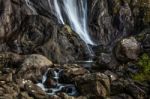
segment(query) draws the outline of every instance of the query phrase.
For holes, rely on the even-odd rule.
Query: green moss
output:
[[[139,60],[137,64],[139,66],[140,70],[138,74],[134,75],[133,74],[133,79],[139,81],[150,80],[150,57],[145,53],[144,53]]]
[[[70,26],[65,24],[60,31],[60,33],[63,33],[61,34],[66,33],[71,34],[73,32]]]

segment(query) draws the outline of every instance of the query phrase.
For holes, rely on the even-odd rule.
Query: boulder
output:
[[[138,56],[140,52],[140,45],[138,41],[133,37],[128,37],[130,38],[126,38],[122,40],[121,41],[116,48],[115,53],[118,60],[125,62],[131,60],[137,60],[138,58]]]
[[[109,95],[110,87],[110,81],[108,76],[104,74],[100,73],[93,73],[91,74],[86,74],[82,76],[76,77],[75,81],[76,85],[79,90],[80,94],[87,96],[92,96],[103,97],[107,97],[105,96]]]
[[[48,97],[47,93],[42,90],[41,88],[34,84],[30,81],[26,81],[24,84],[24,90],[27,91],[30,96],[35,98],[36,99],[48,99]]]
[[[41,55],[35,54],[31,54],[33,55],[27,55],[22,64],[21,63],[21,68],[19,70],[18,75],[17,73],[18,77],[19,77],[23,78],[27,80],[31,80],[35,82],[37,82],[40,77],[41,79],[41,77],[44,73],[47,68],[53,65],[53,63],[45,57]]]
[[[83,75],[89,73],[89,71],[85,69],[85,68],[80,66],[76,64],[74,64],[66,65],[68,64],[64,65],[64,74],[65,76],[70,78],[70,79],[75,77]]]

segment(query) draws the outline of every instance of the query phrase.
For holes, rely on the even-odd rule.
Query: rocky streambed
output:
[[[58,23],[56,16],[52,13],[47,0],[30,0],[30,8],[27,0],[0,0],[0,99],[149,99],[150,95],[150,15],[149,13],[150,9],[149,0],[88,0],[88,22],[89,34],[97,45],[89,47],[94,51],[94,56],[90,56],[87,46],[77,33],[71,29],[66,20],[66,24],[63,25]],[[31,4],[36,13],[31,8]],[[92,61],[87,60],[92,57]]]
[[[3,99],[148,99],[150,96],[149,90],[150,92],[149,65],[149,53],[144,51],[149,49],[147,46],[146,50],[144,47],[149,42],[145,36],[147,37],[148,34],[145,34],[142,39],[138,37],[139,35],[135,37],[131,37],[125,38],[118,42],[118,43],[114,50],[114,54],[104,52],[90,64],[91,67],[86,69],[83,64],[55,64],[44,56],[39,54],[21,55],[10,52],[1,53],[1,60],[3,64],[1,62],[0,79],[0,98]],[[144,63],[147,62],[147,64]]]

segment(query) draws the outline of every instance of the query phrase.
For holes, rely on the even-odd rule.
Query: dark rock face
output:
[[[54,15],[49,6],[47,0],[31,0],[31,2],[35,10],[35,11],[29,8],[24,0],[6,0],[5,2],[3,1],[0,2],[1,6],[0,7],[0,19],[1,23],[0,24],[0,51],[9,51],[17,53],[24,54],[39,53],[46,56],[56,62],[66,62],[73,61],[76,59],[83,59],[84,57],[88,57],[88,52],[84,42],[80,39],[78,35],[72,31],[68,31],[68,27],[59,25],[57,19]],[[132,0],[128,2],[120,0],[110,0],[106,1],[100,0],[88,0],[88,16],[89,28],[91,35],[94,39],[97,44],[105,46],[113,44],[117,40],[122,39],[120,38],[126,36],[133,33],[134,28],[136,29],[139,24],[142,25],[142,23],[137,23],[136,26],[134,21],[138,19],[140,9],[137,5],[140,3],[137,1],[133,2]],[[140,21],[135,21],[138,22]]]
[[[0,0],[0,99],[71,99],[101,99],[105,98],[112,99],[147,99],[150,95],[150,81],[145,81],[141,83],[132,79],[130,73],[134,74],[138,73],[138,69],[136,61],[138,59],[141,52],[150,54],[150,11],[149,0],[88,0],[88,24],[90,35],[98,45],[96,46],[92,46],[95,52],[95,56],[92,63],[88,63],[93,67],[88,70],[78,64],[68,64],[80,60],[89,59],[90,55],[87,46],[81,39],[67,24],[63,25],[59,24],[55,14],[51,10],[48,4],[48,0],[30,0],[32,4],[34,11],[28,6],[25,0]],[[48,69],[47,78],[43,85],[47,88],[55,87],[59,81],[62,85],[71,84],[56,92],[55,96],[50,96],[46,93],[51,90],[46,91],[37,85],[38,82],[42,82],[43,76]],[[63,71],[59,75],[60,79],[54,78],[54,71],[58,72],[59,69]],[[75,97],[68,94],[71,90],[77,90],[78,95]],[[139,38],[131,34],[141,33]],[[60,63],[58,64],[52,64],[54,63]]]
[[[90,6],[89,15],[89,25],[91,32],[96,39],[99,44],[105,45],[109,45],[115,41],[118,37],[122,37],[128,35],[131,33],[134,26],[134,22],[131,9],[130,8],[128,3],[125,3],[121,4],[119,0],[117,3],[117,0],[109,0],[105,1],[101,0],[89,0],[89,8]],[[117,9],[116,7],[117,12],[113,11],[113,10],[115,6],[119,7],[121,9]]]
[[[63,26],[59,25],[55,17],[49,12],[51,10],[48,8],[43,8],[44,5],[36,5],[36,3],[39,4],[38,2],[43,3],[39,1],[33,1],[34,4],[35,2],[35,8],[37,8],[38,15],[34,13],[27,6],[24,0],[16,0],[14,1],[8,0],[5,2],[1,1],[1,13],[0,15],[1,19],[0,30],[1,46],[0,51],[9,51],[21,54],[24,54],[39,53],[44,55],[56,62],[67,62],[72,61],[81,56],[81,59],[84,55],[88,55],[88,53],[86,53],[87,48],[86,50],[85,44],[79,37],[78,35],[71,30],[69,26]]]

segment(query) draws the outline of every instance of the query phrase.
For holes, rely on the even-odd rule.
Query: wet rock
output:
[[[64,74],[65,76],[70,78],[70,79],[75,77],[83,75],[87,73],[89,73],[89,71],[82,67],[76,64],[74,64],[66,65],[68,64],[64,65]]]
[[[108,76],[104,74],[100,73],[94,73],[92,74],[86,74],[82,76],[77,77],[75,80],[75,81],[77,85],[76,85],[79,90],[79,94],[80,92],[81,94],[87,96],[85,95],[91,96],[106,97],[108,94],[109,96],[110,86],[110,81]]]
[[[117,59],[121,61],[136,60],[138,59],[138,56],[140,52],[140,45],[138,41],[133,37],[129,37],[131,38],[126,38],[122,40],[121,41],[119,45],[117,46],[116,51],[116,55]]]
[[[65,62],[74,61],[77,57],[82,59],[84,55],[87,54],[87,49],[85,44],[78,35],[71,30],[69,26],[65,26],[58,24],[57,18],[54,15],[51,11],[47,1],[38,0],[38,1],[34,0],[30,1],[32,4],[34,10],[36,11],[32,11],[28,5],[27,7],[27,4],[25,0],[13,0],[11,3],[11,0],[6,0],[8,1],[1,1],[0,14],[1,19],[0,20],[1,21],[0,28],[0,51],[3,52],[8,51],[17,53],[22,54],[29,54],[36,53],[41,54],[56,62],[67,63]]]
[[[106,45],[110,45],[114,43],[121,38],[132,33],[132,32],[134,28],[134,18],[132,14],[132,9],[130,7],[130,3],[125,1],[126,0],[110,0],[106,1],[98,0],[90,0],[88,1],[89,13],[89,26],[92,34],[95,39],[101,44],[105,46]]]
[[[60,74],[59,72],[60,76],[59,74],[60,77],[59,82],[64,83],[70,83],[74,82],[74,78],[80,76],[84,75],[85,74],[89,73],[89,71],[83,67],[79,66],[81,65],[73,64],[63,64],[65,65],[54,64],[54,67],[50,69],[50,71],[59,70],[60,70]],[[51,75],[52,75],[52,73],[48,74]],[[52,78],[51,76],[50,80]]]
[[[89,15],[89,24],[90,30],[92,34],[91,35],[95,38],[98,43],[98,44],[107,45],[110,43],[114,36],[114,35],[118,34],[115,32],[117,32],[111,23],[112,19],[108,12],[108,2],[106,1],[90,0],[88,1],[88,5],[89,9],[90,9],[88,15],[89,13],[88,17]],[[111,39],[110,37],[111,35]]]
[[[40,88],[36,85],[31,82],[32,81],[29,81],[25,82],[24,88],[28,93],[28,94],[36,99],[48,99],[48,96],[46,92],[45,92]]]
[[[52,66],[52,62],[45,57],[41,55],[35,54],[30,55],[26,56],[26,57],[22,64],[21,65],[21,69],[19,69],[18,76],[23,78],[26,79],[31,80],[35,82],[37,82],[39,78],[41,78],[42,75],[49,66]]]

